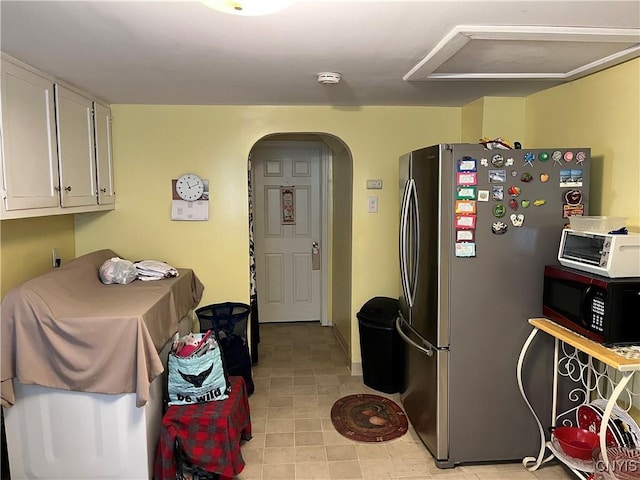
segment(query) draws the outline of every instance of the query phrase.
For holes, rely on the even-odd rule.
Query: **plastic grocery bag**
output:
[[[107,260],[99,267],[99,274],[101,281],[105,284],[127,284],[132,282],[137,278],[138,274],[137,270],[133,262],[116,257]]]

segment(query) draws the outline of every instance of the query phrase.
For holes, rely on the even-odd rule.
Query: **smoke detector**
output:
[[[318,73],[318,82],[324,84],[335,84],[339,83],[341,78],[341,74],[340,73],[328,72],[320,72],[322,73]]]

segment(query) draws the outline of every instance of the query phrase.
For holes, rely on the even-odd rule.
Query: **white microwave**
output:
[[[561,265],[579,270],[584,271],[611,278],[632,277],[640,277],[640,234],[636,233],[620,234],[612,234],[585,232],[568,229],[564,229],[562,235],[558,255],[558,259]]]

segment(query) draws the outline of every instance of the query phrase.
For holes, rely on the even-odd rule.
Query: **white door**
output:
[[[323,144],[319,142],[288,142],[269,147],[265,141],[252,150],[255,193],[254,225],[255,229],[256,268],[260,323],[299,321],[321,321],[321,285],[322,273],[320,269],[322,252],[321,237],[321,167]]]

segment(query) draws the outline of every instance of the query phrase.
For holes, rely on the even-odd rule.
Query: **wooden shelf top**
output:
[[[593,357],[620,371],[631,371],[640,370],[640,358],[628,358],[617,353],[613,350],[576,333],[545,318],[532,318],[528,320],[531,325]]]

